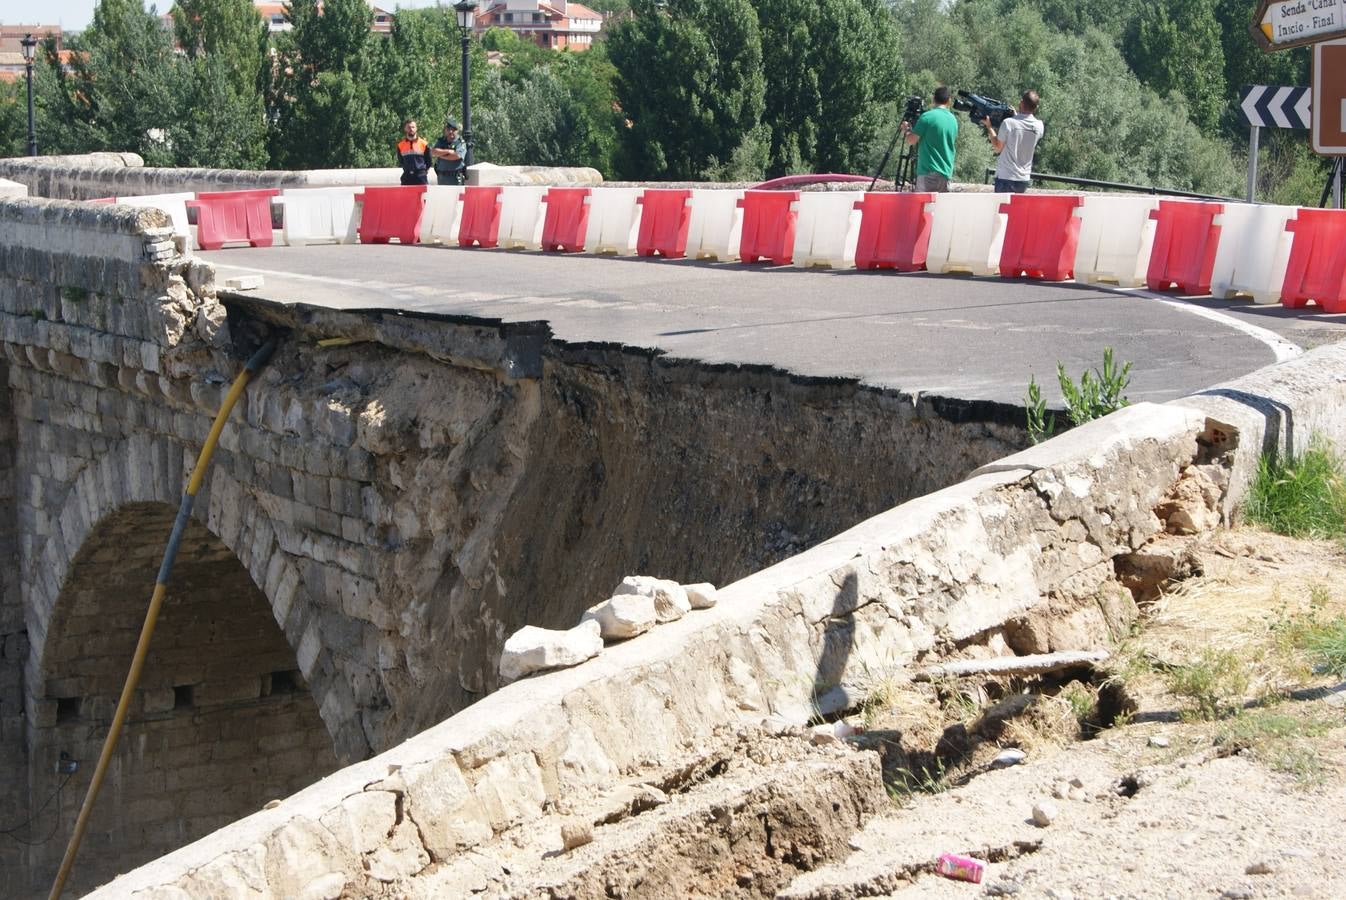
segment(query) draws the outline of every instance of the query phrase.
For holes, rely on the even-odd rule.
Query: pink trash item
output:
[[[987,864],[977,859],[946,853],[939,855],[936,868],[937,873],[947,878],[980,884]]]

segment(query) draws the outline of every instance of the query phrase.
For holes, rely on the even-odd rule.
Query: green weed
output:
[[[1091,721],[1097,712],[1097,703],[1095,695],[1086,687],[1078,682],[1073,682],[1060,691],[1060,696],[1067,702],[1074,717],[1082,726]]]
[[[1324,765],[1317,751],[1307,740],[1328,733],[1335,725],[1330,719],[1303,717],[1268,711],[1232,717],[1216,735],[1217,743],[1247,748],[1255,757],[1274,770],[1290,776],[1302,787],[1310,787],[1320,782],[1324,774]]]
[[[1083,372],[1077,384],[1066,372],[1064,365],[1058,362],[1057,378],[1065,403],[1067,416],[1074,426],[1102,417],[1130,404],[1124,393],[1130,382],[1131,362],[1118,366],[1111,347],[1105,347],[1102,368]],[[1028,384],[1026,403],[1027,427],[1030,441],[1035,444],[1052,436],[1055,431],[1055,416],[1048,413],[1045,402],[1034,376]]]
[[[949,775],[943,760],[936,757],[929,765],[912,768],[900,767],[890,770],[890,774],[886,774],[884,782],[885,790],[894,803],[903,806],[909,805],[916,794],[941,794],[950,788]]]
[[[1056,427],[1055,415],[1047,412],[1046,402],[1042,395],[1040,387],[1036,382],[1035,377],[1031,377],[1027,390],[1026,406],[1027,416],[1027,430],[1031,443],[1037,444],[1053,435]]]
[[[1243,661],[1235,653],[1206,649],[1196,662],[1183,666],[1177,666],[1166,672],[1165,677],[1169,692],[1186,701],[1189,707],[1183,712],[1184,718],[1209,720],[1224,718],[1239,711],[1249,684],[1249,672]]]
[[[1337,678],[1346,678],[1346,615],[1338,615],[1328,619],[1321,618],[1315,611],[1286,619],[1273,626],[1277,643],[1281,650],[1299,651],[1308,657],[1307,661],[1315,673],[1330,675]]]
[[[1346,475],[1341,461],[1322,444],[1315,444],[1302,455],[1287,462],[1263,455],[1244,510],[1248,520],[1279,534],[1298,538],[1325,539],[1346,537]]]

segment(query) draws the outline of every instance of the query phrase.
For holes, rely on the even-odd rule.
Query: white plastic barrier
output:
[[[795,206],[798,213],[793,258],[794,265],[803,267],[824,266],[835,268],[846,268],[854,266],[862,212],[854,207],[865,195],[859,191],[840,192],[802,192]]]
[[[190,192],[122,197],[115,198],[117,204],[143,208],[158,208],[170,216],[175,235],[183,236],[189,247],[194,246],[191,227],[189,223],[186,202],[195,199],[195,195]]]
[[[591,253],[635,254],[642,209],[636,202],[643,192],[641,188],[594,188],[586,201],[590,207],[584,247]]]
[[[505,248],[540,249],[541,236],[545,218],[543,198],[548,190],[545,186],[503,186],[501,193],[501,215],[499,229],[499,246]]]
[[[1150,212],[1158,207],[1159,197],[1130,197],[1086,194],[1075,215],[1081,219],[1080,234],[1075,263],[1075,279],[1084,283],[1113,282],[1122,287],[1139,287],[1145,284],[1155,233],[1155,222],[1150,219]]]
[[[976,275],[989,275],[997,273],[1007,217],[998,210],[1002,203],[1008,202],[1010,194],[980,193],[939,193],[932,205],[931,233],[927,258],[927,270],[933,273],[945,273],[951,271],[966,271]]]
[[[427,187],[420,228],[420,242],[424,244],[442,243],[447,244],[455,244],[458,238],[463,187],[459,186],[450,186],[432,185]]]
[[[740,190],[695,189],[691,191],[687,252],[687,256],[696,259],[714,258],[720,261],[738,260],[743,219],[742,212],[736,204],[744,197],[744,192]]]
[[[356,243],[358,220],[355,209],[356,188],[331,187],[311,189],[286,189],[273,202],[280,205],[283,211],[282,238],[288,246],[303,246],[322,243]]]
[[[1259,205],[1227,203],[1221,217],[1222,228],[1211,280],[1211,292],[1213,297],[1226,298],[1239,294],[1248,294],[1258,303],[1279,303],[1293,242],[1293,234],[1285,229],[1286,222],[1296,216],[1298,208],[1289,206]]]

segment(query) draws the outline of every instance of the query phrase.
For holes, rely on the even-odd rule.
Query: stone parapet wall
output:
[[[0,179],[9,180],[32,196],[53,199],[78,200],[171,193],[318,187],[342,187],[400,184],[401,170],[395,167],[338,169],[302,171],[145,167],[137,154],[98,153],[74,156],[0,158]],[[470,169],[469,184],[597,185],[604,181],[596,169],[577,167],[496,166],[485,164]]]

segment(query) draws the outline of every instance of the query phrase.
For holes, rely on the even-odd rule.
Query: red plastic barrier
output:
[[[585,200],[591,193],[590,188],[560,188],[554,187],[549,189],[543,199],[546,206],[541,243],[542,250],[575,252],[584,250],[590,208]]]
[[[1292,308],[1304,307],[1311,299],[1329,313],[1346,313],[1346,211],[1326,209],[1299,209],[1296,218],[1287,221],[1286,230],[1295,233],[1282,291],[1282,305]]]
[[[1078,246],[1081,221],[1073,212],[1082,204],[1083,198],[1076,195],[1015,194],[1008,203],[1000,205],[1000,212],[1008,214],[999,267],[1001,277],[1017,277],[1021,275],[1052,281],[1072,279],[1074,260]]]
[[[460,215],[459,240],[459,247],[470,247],[475,244],[485,248],[493,248],[497,246],[501,214],[501,187],[468,186],[464,189],[462,210]]]
[[[207,250],[219,250],[226,242],[246,242],[253,247],[268,247],[272,245],[271,198],[281,193],[273,188],[243,191],[198,193],[195,200],[186,202],[186,206],[197,210],[197,241],[201,248]]]
[[[427,189],[425,185],[367,187],[354,198],[362,204],[358,230],[360,244],[386,244],[395,237],[401,244],[413,244],[419,241],[420,223],[424,207],[424,195]]]
[[[1157,221],[1154,243],[1146,279],[1149,290],[1167,290],[1175,286],[1183,293],[1191,295],[1208,294],[1222,226],[1214,224],[1215,217],[1223,212],[1224,204],[1186,201],[1160,201],[1159,208],[1150,212],[1150,218]]]
[[[647,258],[657,253],[666,258],[683,258],[686,253],[691,210],[688,202],[691,196],[691,190],[646,189],[636,201],[643,209],[637,236],[637,255]]]
[[[905,272],[925,269],[932,217],[927,205],[936,199],[934,193],[867,193],[855,206],[862,214],[855,258],[857,269],[892,269]]]
[[[745,262],[752,263],[764,258],[777,265],[787,265],[792,262],[798,215],[791,205],[801,197],[799,191],[746,191],[744,197],[736,203],[744,212],[739,256]]]

